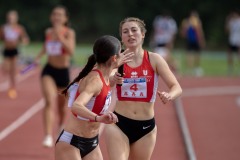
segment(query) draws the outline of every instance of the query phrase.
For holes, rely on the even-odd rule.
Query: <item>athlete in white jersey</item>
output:
[[[13,10],[12,10],[7,13],[7,23],[3,25],[0,29],[0,37],[3,41],[3,57],[4,59],[2,67],[3,67],[3,71],[9,75],[10,85],[8,92],[8,96],[12,99],[13,99],[17,98],[16,81],[17,63],[19,52],[18,48],[20,44],[21,44],[25,45],[29,43],[29,38],[26,32],[24,27],[18,23],[18,15],[17,11]]]
[[[153,51],[161,55],[166,61],[172,70],[172,71],[176,71],[177,70],[177,66],[175,61],[172,55],[172,49],[174,45],[175,36],[177,32],[177,26],[176,22],[170,15],[166,10],[163,14],[156,16],[153,22],[153,32],[152,39],[150,44],[153,49]]]

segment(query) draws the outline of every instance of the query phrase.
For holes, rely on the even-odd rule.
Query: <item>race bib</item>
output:
[[[48,41],[46,44],[46,51],[48,54],[49,55],[61,55],[62,51],[62,44],[60,42],[56,41]]]
[[[135,98],[146,98],[147,96],[147,87],[146,78],[125,78],[121,88],[121,95],[122,97]]]

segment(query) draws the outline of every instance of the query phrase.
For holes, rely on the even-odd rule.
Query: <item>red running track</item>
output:
[[[202,160],[223,160],[228,159],[234,160],[240,159],[238,153],[240,146],[238,135],[240,130],[239,122],[240,118],[240,108],[236,107],[235,100],[238,94],[218,95],[210,95],[200,96],[195,93],[195,88],[202,88],[216,86],[240,86],[239,79],[227,79],[203,78],[199,79],[189,78],[182,78],[181,83],[186,94],[182,96],[182,100],[185,114],[194,149],[197,159]],[[18,91],[19,95],[17,99],[13,100],[8,99],[6,92],[0,92],[0,106],[1,110],[0,115],[0,160],[54,160],[54,148],[50,149],[43,148],[41,144],[43,137],[42,114],[42,107],[41,94],[39,82],[39,69],[36,69],[33,74],[26,79],[18,83]],[[178,117],[173,103],[166,105],[161,104],[158,99],[155,106],[156,120],[158,131],[157,143],[153,155],[152,160],[187,160],[188,158],[183,137],[178,120]],[[26,112],[32,114],[36,112],[34,115],[25,121],[20,119],[23,124],[5,136],[3,136],[3,131]],[[100,143],[104,157],[107,160],[106,148],[104,142],[104,134],[100,138]],[[160,84],[160,90],[164,88]],[[33,107],[38,101],[39,103]]]

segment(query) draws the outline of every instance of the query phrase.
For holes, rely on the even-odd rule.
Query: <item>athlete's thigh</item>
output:
[[[115,124],[107,124],[109,125],[105,125],[104,131],[105,137],[105,141],[106,143],[109,160],[127,160],[129,156],[129,151],[130,151],[128,138],[127,137]]]
[[[58,142],[55,147],[55,160],[68,160],[66,159],[73,160],[81,160],[80,153],[79,149],[78,149],[75,147],[67,143],[63,142]]]
[[[103,157],[99,146],[99,144],[96,148],[84,157],[81,159],[86,160],[103,160]]]
[[[9,58],[4,58],[2,66],[2,69],[7,72],[9,71],[10,67],[10,65],[11,63]]]
[[[137,141],[131,145],[130,152],[130,159],[133,160],[150,160],[151,158],[151,156],[155,146],[156,140],[157,131],[157,127],[155,127],[152,131]]]
[[[57,87],[55,83],[55,82],[51,76],[45,75],[41,78],[42,90],[45,98],[48,99],[55,98],[57,95]]]
[[[59,109],[67,108],[65,107],[66,105],[66,101],[67,103],[66,98],[66,96],[65,95],[61,93],[64,89],[65,88],[58,88],[57,91],[57,97],[58,105]]]

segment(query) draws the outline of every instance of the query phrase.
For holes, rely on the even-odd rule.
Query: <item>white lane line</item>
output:
[[[17,78],[17,83],[18,83],[25,80],[35,73],[36,72],[30,72],[27,74],[21,75],[17,75],[16,80]],[[5,81],[5,82],[0,83],[0,92],[6,91],[9,87],[9,81]]]
[[[0,141],[1,141],[14,131],[22,125],[27,121],[34,115],[44,107],[44,100],[43,98],[41,99],[27,110],[27,111],[16,120],[7,127],[0,132]],[[71,71],[74,71],[70,74],[75,73],[79,72],[79,69],[75,68]],[[30,75],[25,78],[25,79],[31,75],[32,74],[34,73],[32,71],[31,74],[29,73]],[[22,80],[24,80],[23,78]],[[1,83],[0,86],[1,87]],[[1,88],[0,89],[1,92]]]
[[[177,114],[179,120],[180,126],[183,136],[184,141],[186,148],[187,153],[189,160],[197,160],[197,159],[193,145],[191,137],[189,130],[189,128],[187,124],[186,118],[184,113],[183,106],[181,98],[177,98],[174,102]]]
[[[1,141],[9,135],[15,130],[25,123],[27,121],[34,115],[44,107],[44,101],[45,100],[41,99],[39,101],[32,106],[22,115],[16,120],[7,127],[0,132],[0,141]]]
[[[208,96],[223,95],[240,94],[240,86],[222,86],[218,87],[212,87],[200,88],[184,89],[184,91],[182,96],[185,97],[202,96]]]

